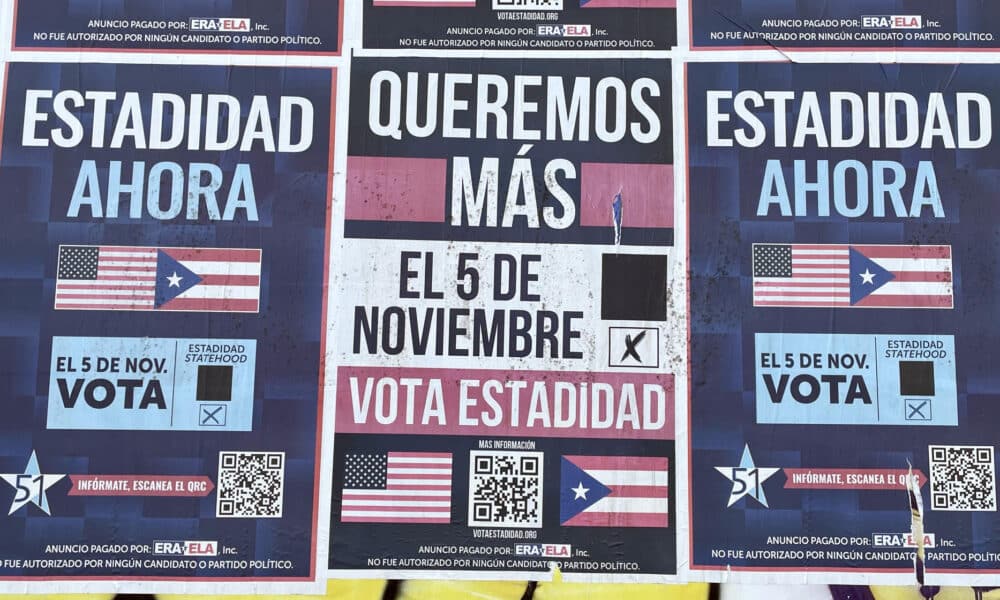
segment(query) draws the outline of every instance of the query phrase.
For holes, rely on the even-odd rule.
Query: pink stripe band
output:
[[[953,304],[953,298],[950,296],[899,296],[885,295],[879,296],[876,292],[855,303],[855,306],[874,307],[921,308],[951,308]]]
[[[445,221],[447,160],[442,159],[350,156],[347,160],[347,182],[345,216],[347,220],[430,222],[440,223]]]
[[[795,291],[792,295],[798,298],[807,297],[842,297],[849,300],[849,294],[847,291],[843,292],[838,292],[812,291],[802,290],[804,291]],[[785,292],[778,292],[770,293],[765,290],[755,291],[755,296],[760,298],[775,297],[781,298],[789,293]]]
[[[367,490],[354,490],[344,489],[344,504],[363,501],[378,500],[384,501],[388,500],[400,502],[414,501],[415,500],[421,501],[450,502],[450,495],[432,496],[416,496],[401,494],[398,496],[390,496],[374,494],[361,493]],[[393,508],[406,508],[401,504]]]
[[[898,282],[952,282],[952,273],[947,271],[899,271],[893,273],[894,277],[893,281]]]
[[[669,527],[668,513],[614,513],[592,512],[581,512],[562,524],[566,526],[588,526],[611,527]]]
[[[359,522],[382,523],[450,523],[451,519],[442,517],[428,518],[404,517],[359,517],[341,516],[341,522]]]
[[[647,486],[628,485],[630,486],[621,485],[623,486],[610,486],[613,497],[624,498],[659,498],[664,499],[668,498],[668,485],[659,486],[655,485]]]
[[[163,248],[163,252],[178,261],[203,261],[226,262],[242,262],[259,263],[261,259],[261,249],[229,249],[207,248]]]
[[[250,286],[257,287],[260,283],[260,277],[255,275],[223,275],[198,275],[201,279],[201,285],[224,286]]]
[[[258,300],[254,299],[200,299],[192,298],[190,299],[178,297],[160,306],[158,310],[175,311],[208,311],[231,312],[258,312],[259,304]]]
[[[336,427],[342,433],[487,436],[572,437],[612,439],[674,439],[674,375],[653,370],[648,372],[544,371],[524,371],[398,367],[360,367],[346,366],[338,369]],[[546,424],[540,417],[529,420],[529,412],[524,408],[516,415],[508,408],[497,422],[491,419],[492,410],[485,399],[487,392],[501,406],[509,406],[514,394],[506,382],[522,381],[525,386],[519,394],[522,399],[536,392],[546,395],[550,421]],[[396,394],[395,419],[388,423],[381,422],[374,416],[377,402],[392,402],[387,385],[377,382],[390,380],[397,390],[404,378],[422,381],[414,390],[416,400],[414,413],[408,416],[400,393]],[[445,414],[422,414],[432,384],[438,389]],[[553,418],[560,414],[573,417],[558,427]],[[635,415],[633,419],[618,418],[623,414]],[[593,391],[603,388],[611,393]],[[557,413],[556,402],[561,404]]]
[[[413,452],[388,452],[388,458],[433,458],[437,459],[444,458],[452,458],[452,453],[435,453]]]
[[[773,300],[763,300],[755,297],[753,303],[754,306],[792,307],[850,307],[849,301],[836,302],[828,301],[795,301]]]
[[[951,258],[951,248],[948,246],[908,246],[904,245],[900,246],[882,245],[856,245],[851,247],[871,259],[876,260],[879,258]]]
[[[831,283],[812,281],[798,281],[801,277],[796,277],[795,280],[790,280],[786,282],[756,281],[753,282],[754,287],[758,288],[781,287],[802,287],[806,288],[815,287],[842,288],[849,291],[850,284],[846,283]]]
[[[664,471],[668,469],[668,459],[664,457],[603,456],[571,456],[563,456],[579,467],[585,470],[591,469],[602,470],[619,470],[640,471],[644,470],[655,471]]]
[[[140,303],[144,303],[153,304],[153,297],[147,294],[140,295],[136,294],[110,294],[112,295],[98,294],[76,293],[70,292],[68,293],[57,290],[57,300],[86,300],[92,299],[119,300],[133,300]]]
[[[582,226],[613,227],[612,203],[620,189],[622,200],[622,227],[651,228],[673,228],[673,165],[655,164],[604,163],[581,163],[581,191],[580,222]]]

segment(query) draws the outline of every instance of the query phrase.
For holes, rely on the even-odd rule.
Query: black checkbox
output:
[[[900,361],[899,367],[900,395],[905,396],[935,396],[934,365],[933,361]]]
[[[601,319],[609,320],[666,321],[667,307],[667,257],[663,255],[603,254],[602,259],[601,286]]]
[[[229,365],[199,365],[198,370],[196,390],[196,400],[201,401],[230,401],[232,394],[233,367]]]

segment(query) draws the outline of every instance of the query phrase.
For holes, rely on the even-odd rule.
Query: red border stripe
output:
[[[452,459],[452,453],[413,452],[388,452],[388,458],[447,458]]]
[[[148,304],[152,305],[154,298],[153,294],[143,288],[139,288],[141,291],[148,292],[143,294],[102,294],[63,292],[57,291],[56,297],[57,301],[62,300],[103,299],[106,300],[133,300],[139,303]]]
[[[753,303],[754,306],[770,307],[850,307],[849,301],[846,300],[841,302],[833,301],[816,301],[812,300],[794,301],[774,301],[760,300],[755,297]]]
[[[411,517],[377,517],[373,516],[365,517],[349,517],[341,516],[341,522],[364,522],[387,523],[451,523],[451,517],[435,517],[431,518]]]
[[[162,305],[158,310],[171,311],[208,311],[231,312],[258,312],[260,302],[256,299],[231,299],[221,298],[217,299],[207,298],[182,298],[178,297]]]
[[[253,249],[187,248],[161,248],[164,252],[176,260],[181,261],[202,261],[235,262],[254,262],[259,263],[261,259],[261,249]]]
[[[847,290],[851,289],[849,283],[806,281],[799,281],[803,277],[796,277],[795,280],[790,280],[786,282],[764,281],[753,281],[754,288],[783,287],[801,287],[812,288],[817,287],[840,288]]]
[[[754,290],[755,297],[765,298],[766,297],[790,297],[801,298],[820,297],[824,298],[831,297],[842,297],[849,300],[850,296],[848,291],[840,292],[808,291],[801,291],[797,290],[793,292],[785,291],[761,290]]]
[[[609,486],[612,491],[611,496],[621,498],[650,498],[669,499],[669,490],[667,485],[658,486],[656,485],[643,486],[635,485],[622,485],[618,486]]]
[[[901,308],[952,308],[953,304],[953,300],[952,296],[924,296],[882,295],[872,294],[855,303],[854,306]]]
[[[217,274],[215,275],[198,275],[201,279],[200,285],[225,286],[260,286],[260,277],[255,275],[235,275]]]
[[[889,245],[856,245],[851,247],[871,259],[884,258],[951,258],[951,250],[950,246],[932,245],[911,246],[901,245],[897,246]]]
[[[563,456],[582,469],[609,470],[609,469],[629,471],[655,470],[664,471],[668,469],[668,459],[664,457],[603,456]]]
[[[565,526],[592,526],[615,527],[669,527],[668,513],[616,513],[594,512],[582,512],[561,524]]]
[[[893,272],[894,278],[892,281],[897,282],[952,282],[952,273],[949,271],[897,271]]]

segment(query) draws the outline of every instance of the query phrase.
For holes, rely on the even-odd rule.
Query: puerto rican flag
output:
[[[250,249],[108,246],[86,246],[64,245],[59,247],[54,309],[62,310],[177,311],[255,313],[259,312],[261,279],[261,249]]]
[[[560,498],[560,523],[565,526],[617,527],[668,527],[668,459],[663,457],[605,456],[563,456],[561,463]]]

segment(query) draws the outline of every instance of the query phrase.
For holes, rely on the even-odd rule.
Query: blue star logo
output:
[[[781,469],[780,468],[756,467],[748,446],[746,444],[738,467],[715,466],[715,469],[733,483],[727,507],[730,507],[745,496],[751,497],[767,509],[769,505],[762,484]]]
[[[8,514],[11,515],[29,503],[35,505],[47,515],[51,514],[48,504],[46,491],[56,483],[66,476],[62,474],[42,474],[36,455],[34,449],[22,474],[0,474],[0,478],[15,489],[15,495]]]

